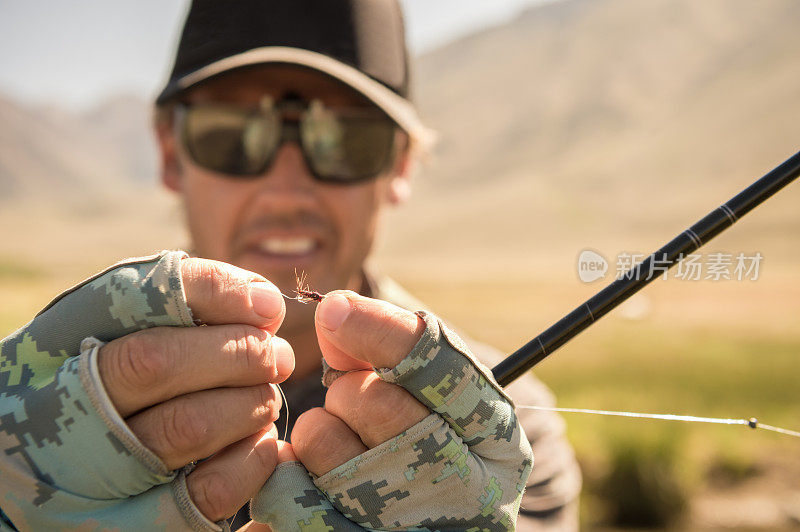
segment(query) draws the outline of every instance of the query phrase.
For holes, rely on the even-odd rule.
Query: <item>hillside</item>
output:
[[[578,0],[550,4],[528,11],[507,25],[476,34],[419,58],[417,99],[428,122],[440,132],[442,140],[418,182],[420,191],[392,241],[401,251],[423,243],[424,253],[442,257],[463,253],[471,257],[499,255],[529,263],[545,249],[569,248],[569,260],[585,246],[631,246],[644,251],[675,233],[800,148],[800,59],[800,34],[793,29],[800,20],[800,4],[791,1],[693,0]],[[797,235],[800,225],[796,210],[800,190],[788,190],[736,230],[730,245],[759,245],[766,230]],[[421,236],[438,227],[449,237],[428,244]]]
[[[441,140],[422,168],[412,202],[395,214],[380,255],[391,271],[441,269],[456,262],[464,269],[508,270],[510,263],[523,272],[543,262],[570,264],[578,250],[591,246],[612,254],[624,249],[649,250],[794,152],[800,145],[800,62],[795,51],[800,49],[800,4],[789,0],[650,0],[566,0],[531,8],[509,23],[474,34],[419,57],[416,63],[416,99],[427,122],[439,131]],[[114,212],[160,212],[164,197],[151,198],[157,170],[154,144],[149,132],[149,104],[121,96],[79,116],[53,108],[32,110],[0,98],[0,223],[6,232],[20,212],[30,212],[32,202],[39,206],[36,225],[2,235],[8,251],[35,260],[43,233],[69,247],[71,239],[100,239],[105,226],[70,220],[86,199],[102,193],[105,213],[122,201],[129,205]],[[784,237],[800,231],[800,218],[795,213],[800,191],[789,189],[719,242],[725,246],[749,249],[775,241],[783,256],[797,253],[798,245],[786,250]],[[175,212],[130,222],[144,248],[176,244]],[[105,245],[102,259],[127,254],[126,238]],[[48,217],[59,215],[60,223],[54,226]]]
[[[592,248],[612,261],[619,252],[650,252],[800,148],[800,2],[784,0],[561,0],[528,10],[506,24],[465,37],[416,59],[415,98],[427,123],[439,131],[441,140],[422,165],[411,202],[391,214],[375,262],[439,313],[476,338],[510,353],[601,288],[603,282],[581,283],[574,265],[580,250]],[[750,418],[799,430],[796,375],[800,372],[800,283],[796,277],[800,258],[800,184],[794,183],[702,250],[763,254],[764,262],[758,282],[658,280],[535,369],[566,407]],[[62,289],[119,258],[187,244],[176,200],[158,189],[155,145],[149,133],[149,104],[122,96],[81,114],[24,106],[0,97],[0,337],[23,324]],[[629,495],[657,514],[665,494],[690,503],[674,529],[790,530],[800,522],[800,461],[795,440],[742,427],[677,424],[579,415],[565,416],[585,477],[581,514],[586,529],[614,524],[614,509],[631,505]],[[668,509],[662,517],[668,522],[682,515]]]
[[[663,174],[727,170],[715,152],[736,141],[750,148],[726,155],[728,169],[758,163],[759,155],[777,139],[793,136],[796,144],[799,131],[791,118],[800,106],[795,97],[800,86],[800,62],[795,55],[800,38],[791,28],[800,20],[800,5],[790,1],[713,0],[701,2],[686,0],[584,0],[554,3],[527,11],[509,25],[482,32],[422,57],[418,63],[419,99],[423,113],[442,134],[443,141],[433,178],[445,181],[526,174],[551,176],[553,172],[578,179],[590,172],[594,179],[626,179],[618,170],[624,165],[626,172],[650,169],[643,177],[655,181]],[[690,158],[672,155],[693,146]]]
[[[77,114],[52,106],[44,108],[31,108],[20,105],[0,95],[0,196],[0,204],[13,200],[23,202],[34,197],[43,200],[91,195],[95,192],[110,193],[138,182],[151,182],[155,173],[155,147],[149,131],[150,106],[137,98],[120,96],[103,103],[85,114]]]

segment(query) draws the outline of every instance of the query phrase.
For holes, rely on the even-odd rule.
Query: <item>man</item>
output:
[[[45,352],[64,366],[52,378],[37,366],[6,386],[10,414],[0,432],[15,437],[9,445],[36,474],[39,503],[0,503],[9,522],[22,529],[33,508],[50,505],[79,516],[66,519],[57,511],[34,523],[82,523],[80,515],[103,524],[125,516],[131,529],[148,522],[146,511],[159,508],[153,521],[172,528],[182,518],[195,529],[213,529],[255,494],[253,516],[279,529],[318,524],[323,529],[344,529],[354,519],[366,528],[512,527],[519,498],[512,493],[517,471],[527,477],[524,436],[502,392],[486,382],[486,371],[463,362],[461,342],[429,314],[414,314],[422,307],[399,288],[364,268],[384,209],[407,198],[415,155],[429,139],[410,102],[407,60],[400,9],[393,0],[196,2],[188,15],[170,81],[158,99],[157,128],[165,186],[182,197],[195,258],[169,253],[116,267],[62,297],[3,346],[3,354]],[[537,456],[517,525],[519,530],[575,529],[579,475],[558,417],[534,412],[522,422]],[[68,442],[77,424],[98,437],[84,439],[100,459],[114,450],[137,459],[103,472],[89,460],[79,480],[51,465],[59,459],[79,460],[79,447]],[[477,403],[441,404],[431,398],[430,376],[441,363],[446,382],[472,371]],[[19,412],[46,403],[61,420],[64,393],[77,399],[68,419],[47,430],[21,423]],[[296,285],[296,271],[304,271],[314,290],[329,294],[316,306],[293,302],[285,306],[275,286],[288,295]],[[274,424],[281,402],[271,384],[286,380],[291,445],[279,441]],[[540,383],[528,377],[510,388],[520,402],[541,404],[552,400]],[[426,341],[435,345],[409,379],[399,371]],[[30,449],[23,440],[58,441],[62,455]],[[472,348],[489,367],[499,360],[497,353],[473,343]],[[75,482],[85,484],[79,504],[62,493]],[[337,372],[328,372],[328,392],[320,382],[322,356]],[[473,493],[481,470],[492,487]],[[422,459],[426,441],[437,441],[436,452]],[[91,403],[104,423],[83,415]],[[168,502],[162,486],[170,480],[174,501]],[[4,487],[11,500],[25,499]],[[188,328],[192,321],[208,327]]]

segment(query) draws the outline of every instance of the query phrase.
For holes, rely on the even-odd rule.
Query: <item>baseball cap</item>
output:
[[[155,102],[160,105],[168,102],[199,83],[230,70],[265,63],[293,64],[314,69],[339,80],[359,92],[379,107],[417,142],[428,145],[433,139],[433,133],[421,121],[410,99],[409,65],[402,11],[397,0],[193,0],[187,15],[169,80]]]

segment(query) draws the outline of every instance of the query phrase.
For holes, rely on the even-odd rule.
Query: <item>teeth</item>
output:
[[[260,247],[263,251],[274,254],[292,255],[308,253],[314,248],[314,240],[310,238],[296,237],[291,238],[271,238],[264,240],[260,243]]]

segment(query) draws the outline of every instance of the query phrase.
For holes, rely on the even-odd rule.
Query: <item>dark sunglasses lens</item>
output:
[[[345,114],[311,109],[302,119],[301,133],[303,146],[313,171],[321,180],[342,182],[355,181],[375,177],[386,170],[392,158],[395,132],[395,125],[389,118],[379,114],[364,116],[357,114]]]
[[[195,106],[187,109],[183,131],[184,143],[193,160],[200,166],[213,171],[230,175],[258,175],[264,170],[278,143],[279,124],[277,116],[245,110],[210,106]]]

